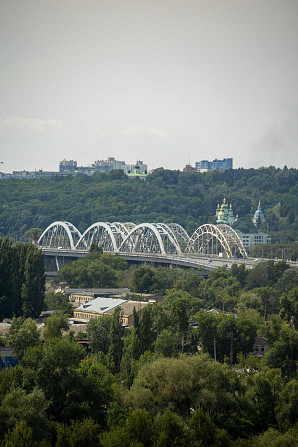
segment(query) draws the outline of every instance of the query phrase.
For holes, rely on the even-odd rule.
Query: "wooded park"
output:
[[[120,307],[116,307],[115,313],[90,320],[85,333],[74,333],[68,321],[74,309],[63,293],[44,293],[45,278],[41,251],[34,248],[32,244],[13,244],[11,240],[3,239],[0,248],[0,290],[2,318],[13,318],[8,334],[0,339],[3,345],[12,347],[19,362],[18,366],[0,371],[0,435],[3,446],[97,446],[102,447],[169,446],[276,447],[297,445],[298,390],[297,373],[298,349],[298,270],[287,266],[286,261],[257,263],[250,271],[243,265],[215,269],[206,277],[197,274],[196,270],[142,267],[129,267],[120,256],[105,254],[100,250],[93,250],[85,258],[65,265],[56,280],[78,287],[130,287],[134,297],[150,292],[163,298],[158,303],[147,304],[140,318],[135,311],[132,328],[123,328]],[[55,311],[38,326],[36,318],[41,309]],[[266,352],[255,352],[256,336],[266,345]],[[83,348],[78,340],[88,340],[89,352]]]

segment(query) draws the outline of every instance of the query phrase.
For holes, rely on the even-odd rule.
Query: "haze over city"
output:
[[[297,115],[297,52],[298,48],[297,29],[298,3],[294,0],[204,0],[122,1],[80,0],[46,1],[1,0],[0,7],[1,82],[0,87],[0,151],[1,171],[31,169],[57,170],[59,162],[64,158],[77,160],[79,164],[85,165],[111,156],[132,163],[139,159],[148,164],[149,169],[161,166],[171,169],[182,169],[188,161],[193,165],[197,160],[233,157],[235,167],[285,166],[297,168]]]

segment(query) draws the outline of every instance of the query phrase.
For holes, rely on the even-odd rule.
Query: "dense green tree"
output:
[[[80,362],[84,358],[85,354],[84,349],[74,341],[71,341],[69,338],[65,337],[61,339],[48,339],[42,346],[35,348],[27,349],[23,359],[24,364],[27,368],[31,368],[34,372],[34,379],[36,386],[42,389],[48,401],[50,401],[50,410],[53,416],[59,421],[66,419],[74,418],[74,414],[80,415],[79,410],[79,402],[75,392],[81,385],[78,374],[76,372]]]
[[[54,310],[61,311],[67,315],[70,316],[74,315],[73,314],[73,308],[72,304],[68,301],[67,297],[64,293],[60,292],[59,292],[54,293],[52,292],[45,295],[44,306],[45,304],[46,309],[50,310]]]
[[[29,318],[25,319],[22,317],[14,318],[9,331],[8,340],[9,344],[13,347],[16,355],[20,359],[22,359],[26,350],[30,347],[39,345],[40,341],[40,334],[38,330],[36,322]]]
[[[283,375],[289,378],[294,377],[296,373],[296,367],[298,359],[298,333],[296,330],[292,329],[287,326],[283,326],[280,331],[279,338],[275,342],[271,348],[271,349],[266,352],[264,359],[265,364],[272,368],[281,368]]]
[[[231,315],[214,315],[211,313],[199,313],[196,318],[198,325],[198,336],[203,349],[206,352],[214,358],[220,361],[224,361],[225,357],[229,359],[230,365],[234,362],[238,353],[249,353],[251,350],[256,337],[257,327],[251,320],[243,317],[237,318]]]
[[[35,443],[34,443],[32,435],[32,428],[28,427],[25,421],[21,421],[16,424],[14,428],[10,430],[6,433],[0,447],[33,447]]]
[[[147,305],[143,310],[142,313],[139,326],[139,332],[140,350],[140,354],[142,354],[146,351],[151,349],[155,338],[155,336],[152,325],[153,323],[153,310],[151,305]]]
[[[123,337],[124,329],[122,325],[121,311],[120,307],[117,307],[114,312],[110,328],[110,344],[108,353],[112,371],[115,372],[119,372],[121,362],[123,346]]]
[[[145,409],[154,415],[168,408],[180,415],[185,416],[190,414],[191,409],[195,409],[200,406],[206,411],[220,419],[224,420],[230,416],[231,412],[235,411],[238,405],[236,395],[240,388],[236,374],[216,362],[210,360],[208,356],[200,355],[198,356],[182,356],[177,359],[160,359],[141,368],[129,392],[125,398],[127,404],[133,408]]]
[[[249,389],[247,395],[253,402],[255,411],[252,417],[255,426],[260,430],[276,424],[275,408],[279,399],[279,394],[283,385],[283,381],[280,369],[268,368],[266,367],[249,378]]]
[[[67,331],[69,328],[69,324],[67,316],[62,312],[60,311],[61,312],[56,312],[45,320],[45,328],[43,334],[44,339],[59,338],[63,337],[62,336],[63,331]]]
[[[115,287],[119,279],[119,273],[126,269],[126,261],[118,255],[113,255],[96,251],[93,251],[84,258],[69,263],[62,266],[59,272],[58,279],[66,282],[74,287]]]
[[[23,421],[32,429],[32,433],[35,440],[40,440],[49,434],[50,424],[48,420],[46,412],[48,407],[48,403],[45,398],[44,393],[38,389],[34,389],[32,393],[26,394],[25,390],[20,388],[16,388],[7,393],[3,399],[0,409],[2,424],[4,423],[7,429],[12,429],[16,424]]]
[[[137,409],[136,411],[131,412],[123,424],[111,431],[103,434],[100,439],[100,445],[103,447],[151,447],[153,438],[153,424],[150,415],[145,411]]]
[[[296,268],[292,268],[288,270],[287,270],[279,280],[277,284],[277,289],[280,293],[280,294],[284,293],[288,293],[289,291],[295,287],[298,287],[298,269]]]
[[[281,296],[280,303],[280,313],[283,318],[284,316],[293,328],[294,326],[297,330],[298,328],[298,287],[295,287],[287,293],[285,293]]]
[[[132,285],[132,289],[134,292],[143,293],[149,293],[151,290],[154,283],[154,272],[151,268],[147,267],[140,267],[135,270],[133,274]]]
[[[63,424],[59,424],[57,428],[57,440],[54,447],[98,447],[98,437],[100,430],[100,426],[94,422],[91,418],[87,418],[80,421],[71,421],[70,425]]]
[[[29,245],[28,248],[25,264],[24,275],[24,282],[22,285],[22,291],[21,295],[22,299],[22,314],[26,317],[38,317],[43,307],[45,282],[44,267],[44,259],[41,250],[35,249],[33,245]]]
[[[91,319],[87,327],[87,333],[90,347],[94,353],[101,351],[105,354],[107,354],[109,350],[110,344],[110,330],[111,326],[112,316],[108,315],[103,315],[102,317],[98,318]]]
[[[177,416],[173,411],[167,410],[161,415],[157,415],[154,422],[155,438],[156,436],[155,445],[157,447],[188,447],[190,442],[190,435],[186,425],[181,417]]]
[[[275,409],[275,412],[279,428],[284,432],[292,427],[297,423],[298,419],[298,383],[297,379],[293,379],[287,383],[280,392],[278,402]]]
[[[165,329],[158,336],[155,343],[154,351],[158,356],[165,357],[176,357],[178,353],[178,347],[180,343],[179,344],[180,341],[179,336],[172,331]]]
[[[20,292],[21,284],[17,284],[17,279],[18,273],[16,261],[15,252],[13,248],[12,241],[8,238],[3,239],[5,240],[0,239],[0,321],[6,317],[11,318],[15,313],[19,314],[18,304]],[[17,286],[19,285],[19,291]]]

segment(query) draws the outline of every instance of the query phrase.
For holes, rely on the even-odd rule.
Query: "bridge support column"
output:
[[[59,259],[58,261],[58,256],[56,256],[55,259],[57,270],[58,272],[60,270]]]

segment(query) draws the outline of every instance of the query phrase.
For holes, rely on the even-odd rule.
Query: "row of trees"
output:
[[[4,318],[11,318],[15,316],[35,317],[39,316],[43,306],[45,281],[44,266],[44,259],[41,250],[37,250],[32,244],[27,244],[19,243],[14,245],[9,238],[0,239],[0,322]]]
[[[158,169],[148,176],[146,181],[128,179],[121,171],[108,174],[96,174],[91,177],[81,175],[76,177],[27,180],[9,180],[0,183],[0,234],[24,238],[26,232],[33,228],[44,229],[55,220],[71,221],[82,233],[95,221],[132,221],[136,223],[147,222],[178,222],[191,234],[199,225],[215,221],[215,211],[218,203],[222,202],[224,195],[233,205],[234,212],[240,216],[235,228],[248,232],[254,229],[250,221],[260,198],[266,215],[266,224],[264,230],[268,227],[273,243],[283,243],[279,247],[284,248],[286,243],[296,241],[297,227],[297,185],[298,173],[297,169],[278,169],[270,167],[258,169],[242,169],[205,173],[186,173],[162,169]],[[281,257],[281,253],[273,247],[267,254]],[[290,255],[290,246],[286,254]]]
[[[208,356],[209,342],[219,332],[223,343],[226,339],[227,346],[217,346],[229,355],[230,330],[234,333],[234,349],[245,353],[251,343],[247,338],[255,328],[252,320],[223,316],[211,316],[202,312],[197,313],[198,328],[192,329],[183,325],[185,309],[180,304],[188,299],[173,292],[167,295],[165,305],[146,306],[141,319],[135,314],[133,329],[123,332],[120,312],[90,322],[87,329],[92,354],[87,355],[71,333],[66,333],[67,319],[59,312],[46,320],[42,336],[38,331],[35,322],[29,319],[14,319],[9,336],[9,343],[14,346],[23,365],[0,373],[0,434],[4,446],[81,446],[116,447],[150,446],[237,447],[294,446],[297,439],[298,382],[295,376],[298,357],[298,333],[277,316],[264,328],[272,346],[262,360],[240,354],[233,369],[224,362],[216,362]],[[179,354],[184,347],[188,354]],[[183,333],[187,340],[182,346]]]

